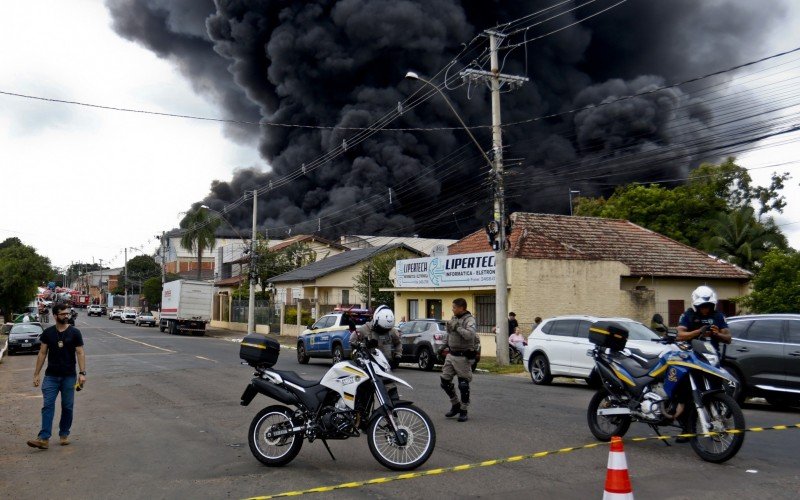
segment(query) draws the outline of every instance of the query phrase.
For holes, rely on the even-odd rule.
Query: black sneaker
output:
[[[458,422],[466,422],[468,419],[468,414],[466,410],[463,410],[459,412]]]
[[[455,416],[459,414],[461,410],[460,404],[454,404],[456,405],[452,405],[451,409],[445,415],[446,417],[450,418]]]

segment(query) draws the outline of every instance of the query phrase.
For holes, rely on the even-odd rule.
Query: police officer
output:
[[[475,345],[476,333],[476,320],[468,310],[466,300],[457,297],[452,304],[453,317],[447,324],[447,343],[449,351],[442,369],[441,386],[449,398],[452,405],[450,411],[445,414],[446,418],[458,415],[458,422],[464,422],[468,420],[468,409],[470,401],[470,383],[472,379],[471,365],[476,355]],[[458,376],[458,386],[461,398],[456,394],[453,379]]]
[[[394,327],[394,315],[392,310],[386,305],[381,305],[375,311],[370,321],[354,329],[351,329],[350,342],[351,346],[370,339],[375,339],[378,343],[378,347],[383,353],[387,360],[391,361],[394,357],[394,366],[398,363],[402,353],[400,337],[397,331]]]
[[[700,286],[692,292],[692,308],[687,309],[682,315],[679,321],[677,341],[686,341],[703,337],[709,338],[712,344],[719,354],[719,343],[728,344],[732,341],[724,315],[716,310],[717,296],[714,290],[707,286]]]

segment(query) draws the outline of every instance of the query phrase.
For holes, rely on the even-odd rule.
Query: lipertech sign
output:
[[[401,288],[479,286],[493,286],[496,282],[495,254],[491,252],[486,253],[464,254],[400,260],[396,264],[396,287]]]

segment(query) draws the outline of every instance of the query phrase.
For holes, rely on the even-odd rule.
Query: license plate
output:
[[[33,345],[30,343],[22,343],[22,347],[30,347]]]

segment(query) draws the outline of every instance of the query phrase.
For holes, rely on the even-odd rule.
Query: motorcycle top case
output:
[[[251,334],[244,337],[240,345],[240,350],[239,354],[240,358],[252,366],[270,368],[277,362],[279,355],[280,345],[277,341],[262,334]]]
[[[589,326],[589,341],[602,348],[608,348],[614,351],[620,351],[625,348],[629,334],[628,330],[617,323],[609,321],[598,321]]]

